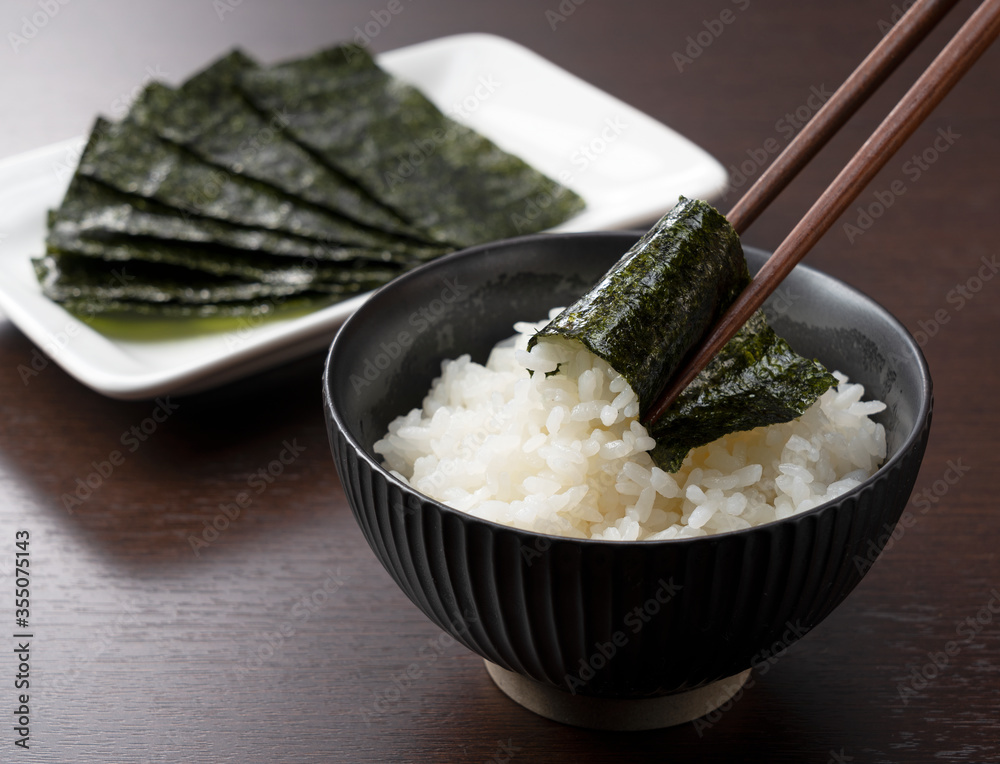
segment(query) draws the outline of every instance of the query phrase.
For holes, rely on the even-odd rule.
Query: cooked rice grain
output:
[[[515,324],[516,336],[494,348],[485,366],[473,363],[468,354],[442,363],[442,370],[420,408],[396,419],[374,447],[395,475],[423,493],[457,509],[498,523],[554,535],[615,540],[651,540],[693,537],[752,527],[803,512],[853,489],[875,471],[887,455],[884,427],[868,418],[886,407],[879,401],[863,401],[864,388],[835,372],[838,382],[798,419],[788,423],[732,434],[690,452],[680,470],[670,475],[654,465],[648,453],[655,444],[637,419],[639,402],[627,382],[604,362],[579,345],[563,341],[539,343],[528,353],[527,339],[548,322]]]

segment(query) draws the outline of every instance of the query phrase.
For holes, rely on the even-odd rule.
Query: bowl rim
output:
[[[485,524],[496,531],[507,531],[553,541],[608,545],[612,548],[625,548],[630,545],[671,545],[704,543],[776,528],[780,524],[797,523],[826,511],[861,494],[884,476],[898,467],[921,438],[933,410],[933,386],[928,365],[921,348],[907,328],[879,302],[865,292],[811,266],[798,263],[791,272],[806,272],[815,277],[828,280],[869,304],[900,336],[916,360],[920,379],[919,406],[913,427],[894,453],[869,477],[857,486],[831,500],[790,516],[751,527],[685,538],[642,540],[584,539],[530,530],[489,520],[452,507],[423,493],[396,477],[360,444],[346,425],[333,402],[331,373],[335,353],[342,336],[353,330],[353,326],[364,319],[363,315],[385,293],[432,270],[447,268],[452,261],[485,255],[492,251],[542,241],[579,239],[583,238],[638,239],[645,230],[617,230],[584,232],[531,234],[488,242],[452,252],[410,270],[377,289],[339,328],[327,351],[322,378],[324,407],[329,420],[335,424],[342,437],[368,466],[400,491],[413,494],[448,515],[453,515],[466,522],[474,521]],[[744,250],[771,256],[771,251],[750,245],[743,245]]]

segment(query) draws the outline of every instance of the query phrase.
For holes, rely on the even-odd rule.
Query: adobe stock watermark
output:
[[[772,294],[762,308],[766,318],[769,323],[786,315],[795,303],[801,299],[802,295],[795,292],[788,284],[781,284]]]
[[[259,302],[255,303],[254,308],[247,314],[239,316],[236,321],[237,327],[223,335],[222,339],[227,351],[233,351],[245,345],[253,336],[253,332],[276,314],[285,302],[299,295],[292,293],[284,295],[272,295]],[[302,279],[312,279],[312,274],[320,266],[316,258],[311,256],[303,258],[296,258],[296,264],[303,272]]]
[[[146,66],[144,74],[139,81],[130,91],[120,94],[109,103],[107,109],[115,120],[124,117],[137,97],[151,82],[159,81],[170,76],[169,72],[162,71],[159,64],[152,66]],[[67,183],[77,170],[89,140],[79,142],[68,148],[64,153],[61,159],[52,165],[52,170],[57,180],[61,183]],[[116,122],[108,120],[93,130],[92,137],[100,137],[103,132],[114,127]]]
[[[683,589],[683,585],[675,583],[672,577],[667,581],[658,579],[658,587],[650,598],[627,613],[623,619],[623,628],[615,631],[607,642],[595,642],[591,654],[585,659],[581,657],[576,674],[565,674],[564,679],[565,684],[573,695],[611,662],[620,649],[625,647],[633,636],[641,631],[650,620]]]
[[[161,70],[158,64],[152,67],[147,66],[143,78],[129,92],[121,94],[112,101],[110,107],[110,112],[113,119],[118,120],[124,117],[128,112],[135,100],[148,85],[153,82],[161,82],[171,75],[167,72]]]
[[[544,12],[544,16],[549,25],[551,31],[555,31],[560,23],[564,23],[576,10],[586,2],[586,0],[561,0],[557,7],[548,9]]]
[[[523,748],[514,744],[512,738],[508,737],[507,741],[501,740],[497,740],[497,748],[495,753],[485,764],[508,764],[511,759],[515,757],[517,753],[523,750]]]
[[[428,639],[418,651],[417,658],[401,670],[390,676],[390,681],[382,688],[374,692],[374,699],[370,708],[361,709],[361,714],[367,726],[371,726],[380,716],[390,711],[395,704],[399,703],[423,675],[429,665],[437,661],[452,646],[458,642],[448,631],[442,631],[439,635]],[[462,617],[452,623],[452,630],[462,635],[469,630],[470,626],[478,622],[478,615],[471,611],[464,611]]]
[[[772,157],[777,155],[789,144],[792,139],[832,96],[834,91],[828,90],[824,83],[819,86],[811,86],[809,94],[801,104],[793,110],[786,113],[775,122],[774,131],[779,137],[771,136],[756,148],[746,150],[746,159],[741,159],[738,165],[734,164],[729,165],[729,184],[721,199],[725,200],[730,194],[742,188],[766,166]]]
[[[955,636],[961,639],[950,639],[937,651],[927,651],[928,662],[921,665],[908,664],[909,672],[902,681],[897,683],[897,696],[904,706],[908,705],[911,698],[918,695],[953,665],[954,659],[967,647],[973,644],[981,632],[993,622],[995,616],[1000,614],[1000,593],[994,588],[989,591],[990,599],[978,609],[976,613],[957,623],[955,629]]]
[[[238,189],[245,183],[245,179],[237,173],[235,178],[234,173],[220,167],[212,170],[197,183],[194,188],[189,190],[185,197],[184,206],[179,206],[180,217],[185,221],[200,217],[205,212],[204,208],[209,206],[221,198],[225,189],[229,184],[236,183]],[[278,135],[289,122],[288,111],[283,109],[270,111],[267,122],[251,136],[243,140],[238,147],[238,152],[245,163],[252,160],[258,153],[275,140]]]
[[[282,448],[274,459],[248,476],[246,483],[247,489],[239,492],[234,496],[232,501],[219,505],[219,511],[211,518],[202,520],[204,527],[199,535],[190,534],[187,540],[195,556],[200,558],[203,550],[215,542],[253,503],[255,497],[260,495],[284,473],[285,469],[296,461],[306,449],[293,438],[290,443],[287,439],[281,443]]]
[[[255,642],[248,650],[249,654],[239,660],[233,670],[235,675],[241,682],[245,680],[286,647],[286,642],[296,635],[305,623],[326,606],[337,593],[349,582],[350,578],[344,574],[338,564],[336,571],[328,571],[325,580],[304,594],[297,596],[289,611],[288,616],[274,631],[257,632]]]
[[[395,169],[384,171],[382,179],[383,185],[388,190],[404,183],[413,176],[423,164],[427,161],[443,146],[449,145],[459,132],[466,129],[462,124],[496,93],[503,83],[490,74],[480,76],[468,94],[444,112],[453,122],[448,128],[436,128],[422,137],[410,141],[407,148],[395,155]]]
[[[74,514],[75,510],[91,498],[126,460],[126,455],[122,450],[114,449],[101,461],[91,461],[92,470],[84,478],[76,477],[76,489],[71,493],[67,492],[62,494],[61,501],[69,514]],[[173,403],[168,396],[155,399],[155,405],[149,416],[124,431],[119,440],[127,453],[133,454],[149,439],[170,416],[180,408],[180,404]]]
[[[879,19],[876,23],[878,31],[884,36],[900,21],[905,13],[915,4],[916,0],[906,0],[901,3],[893,3],[890,9],[892,11],[887,19]]]
[[[887,187],[871,193],[874,200],[865,205],[856,206],[857,215],[854,223],[844,223],[843,229],[849,243],[853,243],[873,226],[874,222],[883,216],[893,205],[895,201],[909,190],[907,183],[901,178],[896,178]],[[936,137],[929,146],[919,153],[914,154],[902,164],[901,172],[911,184],[919,181],[923,176],[955,143],[962,136],[950,127],[938,128]]]
[[[687,44],[683,51],[675,51],[672,55],[672,59],[680,74],[703,54],[716,40],[720,38],[728,26],[735,22],[738,16],[731,8],[726,7],[721,10],[716,18],[702,20],[702,28],[692,35],[688,35],[685,41]],[[735,6],[739,12],[745,11],[750,5],[750,0],[731,0],[731,4]]]
[[[570,156],[570,163],[577,169],[573,171],[564,171],[559,178],[561,184],[568,185],[577,177],[583,173],[607,151],[629,127],[619,115],[606,117],[601,128],[593,136],[590,140],[578,145]]]
[[[212,6],[215,11],[219,22],[224,21],[227,15],[235,11],[238,7],[242,5],[243,0],[213,0]]]
[[[356,45],[363,47],[368,45],[385,29],[391,24],[395,17],[402,13],[405,9],[402,0],[389,0],[383,8],[370,10],[369,14],[370,18],[361,25],[356,25],[353,30],[354,34],[352,39]],[[350,61],[350,51],[348,50],[348,58]]]
[[[33,347],[28,361],[17,365],[17,371],[24,385],[28,386],[33,379],[48,368],[53,360],[58,361],[59,356],[77,339],[81,336],[81,327],[79,322],[88,323],[98,315],[98,309],[91,304],[74,311],[74,320],[68,320],[59,331],[49,333],[41,349]],[[124,265],[120,268],[111,268],[108,276],[104,281],[105,286],[113,288],[126,285],[135,280],[135,276],[127,272],[128,266]]]
[[[597,162],[630,126],[618,114],[605,118],[601,126],[590,139],[576,146],[570,155],[569,161],[576,169],[563,171],[557,176],[561,185],[552,192],[543,192],[528,199],[521,211],[511,215],[511,221],[518,233],[536,229],[533,223],[550,205],[562,197],[573,182]]]
[[[884,524],[882,534],[875,540],[868,539],[865,554],[855,554],[851,559],[857,571],[863,576],[869,570],[881,553],[890,551],[893,547],[920,518],[908,509],[902,513],[898,523],[894,525]],[[919,492],[915,492],[909,501],[919,511],[919,515],[925,515],[971,470],[971,466],[963,463],[963,458],[947,459],[946,467],[941,476]]]
[[[1000,268],[1000,262],[995,254],[988,257],[984,255],[980,257],[980,264],[975,274],[967,278],[963,283],[957,284],[945,294],[945,301],[950,306],[954,306],[954,312],[961,312],[967,305],[996,275]],[[917,324],[919,328],[913,332],[913,337],[922,348],[940,332],[942,327],[952,319],[952,310],[946,306],[937,309],[929,319],[918,320]]]
[[[27,363],[18,364],[17,371],[24,385],[28,386],[32,380],[48,367],[53,359],[57,360],[59,355],[67,349],[81,334],[81,327],[76,321],[68,321],[61,330],[49,334],[41,349],[33,346],[30,359]]]
[[[275,140],[288,125],[290,120],[287,109],[274,109],[268,114],[269,118],[263,127],[258,130],[252,135],[242,141],[237,148],[237,152],[244,163],[253,159],[263,150]]]
[[[446,307],[463,299],[468,291],[468,287],[460,282],[456,276],[442,280],[443,286],[437,297],[411,313],[406,321],[410,329],[399,331],[394,338],[381,341],[373,350],[372,354],[366,357],[360,367],[353,370],[349,377],[349,381],[356,393],[372,384],[402,355],[403,351],[411,347],[418,337],[438,324],[442,319],[446,311]]]
[[[30,14],[21,17],[21,27],[16,31],[8,32],[8,40],[14,53],[17,54],[21,48],[37,37],[41,30],[48,26],[51,22],[71,0],[39,0],[36,4],[37,9]]]
[[[786,654],[789,647],[807,633],[811,627],[804,626],[797,620],[793,622],[785,622],[785,629],[780,638],[767,648],[760,651],[753,656],[750,663],[752,673],[745,684],[724,701],[712,700],[706,701],[706,714],[693,721],[694,730],[699,738],[709,729],[719,722],[725,713],[735,706],[748,690],[755,686],[758,678],[763,676]]]

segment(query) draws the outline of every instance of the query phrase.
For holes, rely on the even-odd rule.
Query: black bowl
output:
[[[491,663],[534,682],[543,690],[614,699],[653,698],[705,686],[770,659],[818,624],[856,587],[887,539],[910,495],[928,437],[932,405],[931,380],[919,347],[902,325],[870,298],[822,273],[800,265],[785,281],[766,307],[774,328],[801,354],[816,358],[865,385],[867,396],[885,400],[888,409],[878,416],[886,430],[889,456],[874,476],[835,501],[763,526],[696,539],[628,542],[576,540],[514,529],[467,515],[420,494],[389,474],[372,448],[392,419],[420,405],[443,360],[467,353],[482,363],[495,343],[512,334],[515,320],[543,320],[551,307],[566,305],[588,289],[637,240],[635,233],[607,232],[526,237],[467,249],[414,270],[376,292],[342,327],[331,348],[324,378],[325,407],[333,453],[350,505],[371,548],[406,595],[436,624]],[[752,272],[767,258],[764,251],[746,250]]]

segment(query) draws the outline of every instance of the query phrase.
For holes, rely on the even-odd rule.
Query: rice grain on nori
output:
[[[703,201],[683,199],[665,215],[618,261],[598,283],[533,338],[530,347],[545,337],[558,336],[578,340],[629,380],[644,409],[652,403],[664,380],[671,377],[692,345],[710,328],[749,282],[749,274],[738,235],[719,212]]]
[[[529,349],[546,340],[577,340],[624,377],[638,397],[641,412],[647,410],[697,342],[751,281],[739,238],[726,219],[707,203],[683,198],[590,291],[556,317],[530,340]],[[688,451],[729,433],[790,420],[803,413],[836,379],[819,363],[798,356],[768,325],[761,311],[720,352],[668,412],[649,431],[658,444],[651,454],[658,465],[669,472],[677,471]]]

